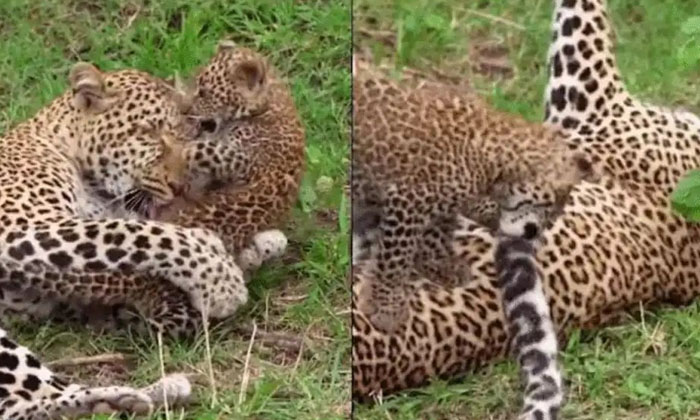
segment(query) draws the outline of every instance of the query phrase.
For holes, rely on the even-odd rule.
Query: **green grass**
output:
[[[134,67],[167,77],[177,72],[186,76],[209,59],[219,38],[226,37],[264,52],[289,81],[307,133],[307,170],[299,200],[286,231],[291,240],[288,256],[257,273],[251,285],[251,301],[235,319],[212,331],[212,361],[215,373],[217,397],[213,402],[213,389],[205,379],[196,387],[197,401],[184,412],[170,417],[189,419],[335,419],[346,418],[349,411],[349,296],[346,279],[349,257],[346,186],[349,149],[350,63],[350,11],[348,0],[288,1],[169,0],[157,1],[81,0],[41,1],[8,0],[0,3],[0,132],[32,115],[66,88],[68,71],[76,60],[90,61],[107,70]],[[22,343],[37,351],[44,360],[121,351],[132,360],[126,369],[92,367],[69,373],[88,383],[124,382],[142,385],[160,377],[158,347],[154,337],[135,337],[126,333],[97,334],[81,328],[56,325],[14,325],[9,329]],[[263,330],[293,334],[306,339],[306,350],[301,357],[255,343],[246,367],[249,340],[234,331],[235,326],[254,322]],[[207,359],[203,339],[191,343],[166,342],[164,349],[165,370],[207,374]],[[250,376],[247,387],[242,386],[244,371]]]
[[[546,80],[546,54],[550,37],[552,0],[509,1],[483,0],[472,2],[456,0],[354,0],[355,44],[362,53],[370,52],[375,61],[415,69],[425,76],[451,82],[466,80],[497,108],[525,116],[528,120],[539,121],[543,118],[542,96]],[[563,362],[569,385],[568,400],[563,419],[700,419],[700,304],[683,309],[669,308],[652,313],[644,312],[644,323],[639,317],[624,325],[595,332],[574,333],[563,354]],[[646,100],[668,106],[678,105],[695,111],[700,110],[700,3],[680,0],[609,0],[617,35],[619,64],[626,83],[633,93]],[[513,363],[505,362],[491,366],[452,383],[438,382],[424,388],[386,398],[381,405],[355,407],[355,419],[512,419],[519,409],[520,393],[517,369]],[[494,57],[499,64],[496,71],[484,71],[479,64]],[[479,54],[485,47],[489,54]]]

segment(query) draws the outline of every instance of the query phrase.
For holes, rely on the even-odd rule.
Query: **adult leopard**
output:
[[[562,130],[564,143],[591,156],[609,173],[597,184],[582,182],[573,189],[562,216],[544,234],[538,257],[543,273],[543,285],[555,324],[563,336],[574,327],[597,327],[615,320],[623,310],[643,303],[666,302],[687,304],[700,294],[698,263],[700,255],[700,228],[678,218],[669,208],[668,194],[683,173],[700,165],[700,119],[689,113],[647,105],[629,95],[621,80],[613,51],[612,29],[603,0],[559,0],[555,2],[554,25],[555,40],[550,51],[547,120]],[[353,396],[360,400],[424,384],[434,377],[450,378],[507,355],[511,347],[511,335],[506,329],[493,260],[496,239],[488,230],[462,217],[459,228],[454,232],[453,251],[470,265],[472,279],[467,285],[450,288],[425,278],[411,284],[407,328],[391,335],[376,329],[362,311],[353,310]],[[354,271],[353,302],[357,301],[368,281],[360,270]]]
[[[144,73],[132,70],[105,73],[84,62],[73,67],[70,77],[71,91],[59,97],[31,119],[15,127],[0,140],[0,244],[0,286],[3,310],[13,309],[14,304],[27,305],[26,295],[39,297],[31,310],[45,313],[57,300],[114,304],[132,299],[139,301],[146,281],[131,281],[139,277],[129,277],[125,280],[107,275],[117,273],[139,273],[165,279],[182,290],[194,308],[214,318],[229,316],[247,297],[241,271],[227,253],[220,239],[210,232],[151,221],[104,217],[95,220],[93,214],[105,214],[99,203],[106,197],[147,215],[170,202],[182,187],[184,168],[180,133],[190,133],[181,110],[182,98],[163,82]],[[160,314],[168,318],[167,310]]]
[[[245,301],[246,293],[241,272],[216,235],[201,229],[188,229],[167,224],[109,215],[152,216],[171,202],[186,178],[182,137],[191,132],[183,113],[183,97],[159,79],[133,69],[106,73],[87,63],[75,64],[70,75],[71,91],[58,98],[31,119],[15,127],[0,140],[0,295],[2,311],[17,309],[35,314],[50,311],[59,303],[108,304],[148,298],[163,311],[156,315],[171,318],[180,305],[188,305],[215,319],[230,314]],[[3,329],[0,333],[0,407],[4,418],[39,419],[96,412],[144,411],[166,398],[175,400],[189,395],[189,383],[183,376],[167,377],[154,387],[143,390],[116,387],[95,389],[63,384],[26,349],[13,342]],[[140,293],[149,288],[149,276],[157,277],[175,300]],[[119,273],[139,273],[143,276],[116,281]]]
[[[538,234],[543,221],[557,214],[573,185],[584,179],[592,179],[595,175],[588,161],[581,155],[569,151],[564,144],[556,145],[554,131],[492,109],[477,97],[463,97],[437,89],[408,89],[359,64],[353,82],[353,205],[355,209],[378,208],[380,213],[378,243],[370,259],[372,266],[371,282],[363,290],[356,304],[376,327],[385,331],[394,331],[402,327],[407,308],[403,285],[415,270],[414,263],[424,232],[440,219],[449,218],[460,209],[475,208],[483,201],[497,201],[503,213],[500,228],[508,233],[532,238]],[[473,209],[467,213],[470,217],[483,216]],[[486,214],[486,222],[494,216]]]
[[[262,55],[252,50],[223,41],[210,61],[197,73],[195,86],[175,86],[188,99],[187,108],[188,117],[196,121],[199,133],[182,147],[187,193],[177,198],[159,215],[159,219],[181,226],[208,229],[220,235],[228,251],[235,255],[239,266],[246,275],[266,261],[283,253],[287,243],[286,235],[274,228],[281,224],[296,199],[304,167],[304,133],[288,87],[277,75]],[[154,278],[139,280],[130,275],[118,281],[144,284],[140,298],[114,305],[62,305],[49,315],[58,321],[77,320],[105,330],[140,324],[143,317],[153,326],[171,336],[182,338],[191,337],[202,328],[197,309],[182,299],[183,293],[170,287],[167,280]]]

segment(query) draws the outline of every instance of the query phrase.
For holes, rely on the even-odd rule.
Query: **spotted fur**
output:
[[[178,95],[162,81],[134,70],[105,73],[88,64],[82,63],[74,67],[70,78],[72,90],[58,98],[36,116],[13,129],[0,140],[0,265],[0,310],[6,311],[25,296],[38,296],[39,305],[25,310],[43,311],[57,302],[87,301],[102,304],[126,303],[132,299],[138,301],[144,279],[133,274],[162,278],[181,290],[186,303],[214,318],[227,317],[248,298],[241,271],[227,253],[220,239],[211,232],[144,220],[115,217],[107,210],[107,217],[94,218],[96,203],[106,199],[148,216],[171,201],[184,180],[181,133],[189,133]],[[131,277],[126,281],[108,274],[126,273]]]
[[[184,375],[170,375],[147,387],[139,389],[119,386],[105,387],[89,387],[65,382],[41,363],[39,359],[26,348],[12,341],[4,329],[0,328],[0,418],[7,420],[46,420],[76,418],[96,414],[124,413],[135,414],[147,414],[167,403],[171,407],[184,403],[188,400],[191,392],[191,385]]]
[[[196,92],[190,113],[200,122],[200,128],[205,134],[202,139],[187,146],[185,151],[190,167],[192,190],[204,190],[204,196],[176,211],[171,211],[164,219],[180,225],[206,228],[218,233],[232,253],[239,256],[253,241],[256,234],[280,225],[290,211],[297,197],[304,168],[304,155],[305,136],[289,88],[263,56],[247,48],[233,45],[229,42],[222,42],[215,55],[196,77]]]
[[[541,274],[536,260],[535,243],[527,239],[502,235],[498,240],[494,259],[501,289],[506,322],[512,339],[515,356],[519,364],[524,380],[523,410],[520,415],[519,420],[557,420],[559,413],[564,396],[561,372],[557,363],[558,346],[556,332],[542,286]]]
[[[551,50],[547,121],[562,132],[561,143],[586,154],[607,173],[598,183],[583,182],[574,187],[559,219],[544,234],[536,256],[542,271],[543,289],[559,332],[563,337],[574,328],[592,328],[618,321],[624,311],[642,304],[665,302],[678,305],[692,302],[700,293],[700,229],[673,214],[668,203],[669,192],[684,172],[700,166],[700,120],[692,114],[645,104],[630,95],[621,81],[613,52],[612,27],[603,1],[596,0],[558,0],[554,14],[555,41]],[[465,218],[459,218],[452,243],[453,252],[470,266],[471,281],[459,287],[446,287],[428,277],[413,282],[407,297],[409,310],[406,329],[390,335],[376,328],[362,311],[353,310],[353,388],[355,398],[364,399],[424,384],[435,377],[453,378],[508,354],[512,337],[505,324],[493,257],[497,241],[491,232]],[[353,302],[357,302],[369,282],[362,269],[354,269]],[[557,57],[575,56],[574,77],[569,74],[568,61],[561,61],[567,72],[557,71]]]
[[[583,179],[592,178],[592,170],[584,156],[570,153],[564,145],[556,142],[556,132],[511,116],[496,112],[476,97],[462,97],[436,89],[409,90],[359,66],[354,80],[353,202],[356,220],[361,219],[360,213],[380,209],[378,242],[373,260],[373,281],[364,288],[357,305],[376,327],[385,331],[393,331],[401,327],[406,315],[406,299],[403,285],[414,269],[420,238],[432,238],[423,233],[432,226],[460,211],[477,220],[488,224],[491,214],[485,220],[477,209],[481,201],[494,201],[499,204],[502,215],[501,229],[512,235],[535,236],[540,223],[558,212],[573,185]],[[438,234],[436,243],[444,243],[443,236]]]
[[[235,256],[239,267],[248,274],[268,260],[283,254],[287,245],[287,238],[277,227],[283,223],[296,199],[304,167],[304,133],[288,87],[259,53],[223,42],[210,62],[199,71],[194,89],[181,86],[177,89],[194,90],[194,98],[189,104],[188,114],[198,125],[198,136],[184,145],[183,153],[186,164],[187,195],[176,198],[174,203],[161,213],[160,219],[181,226],[206,229],[217,233],[230,253]],[[152,279],[141,293],[141,299],[134,299],[129,305],[78,307],[56,311],[60,319],[79,320],[100,328],[124,328],[144,317],[152,327],[176,337],[190,337],[201,329],[197,312],[191,305],[179,305],[176,312],[169,301],[177,299],[177,293],[166,292],[168,283],[158,279]],[[255,85],[241,84],[239,78],[241,69],[258,69],[263,72]],[[154,296],[163,296],[160,301],[150,303]],[[119,281],[134,281],[127,276]],[[134,319],[133,313],[141,315]]]

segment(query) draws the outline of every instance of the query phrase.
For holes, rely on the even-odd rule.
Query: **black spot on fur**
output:
[[[565,86],[561,86],[555,89],[552,89],[550,101],[555,108],[559,111],[563,111],[566,106],[566,100],[565,96],[566,90]]]
[[[588,105],[588,101],[585,95],[583,94],[578,94],[577,97],[576,106],[578,111],[585,111]]]
[[[45,240],[40,241],[39,245],[43,250],[48,251],[55,248],[59,248],[61,246],[61,242],[54,238],[49,237]]]
[[[58,251],[58,252],[50,254],[48,258],[50,262],[60,269],[64,269],[70,266],[73,262],[73,258],[68,254],[64,251]]]
[[[15,383],[16,379],[14,375],[2,372],[0,372],[0,384],[6,385]]]
[[[24,260],[24,254],[20,248],[18,247],[13,246],[8,249],[8,255],[15,260],[20,261]]]
[[[21,397],[25,400],[27,401],[31,401],[31,394],[28,392],[23,390],[19,390],[15,392],[15,394]]]
[[[96,247],[93,243],[89,242],[83,242],[75,247],[74,252],[79,255],[87,259],[92,259],[97,256]]]
[[[144,251],[138,250],[131,254],[131,261],[136,264],[139,264],[148,259],[148,256]]]
[[[30,354],[28,354],[25,362],[28,367],[37,369],[41,367],[41,364],[37,358]]]
[[[31,374],[30,373],[22,383],[22,386],[26,389],[30,391],[34,392],[38,390],[40,385],[40,381],[37,376]]]
[[[533,349],[524,353],[521,357],[520,364],[525,367],[530,367],[532,375],[539,375],[549,366],[550,360],[545,353],[537,349]]]
[[[134,242],[134,244],[137,248],[142,249],[150,249],[150,242],[148,237],[144,235],[138,235]]]
[[[35,254],[35,252],[34,248],[30,242],[26,240],[19,244],[19,247],[25,256],[31,256]]]
[[[580,123],[578,119],[570,117],[565,117],[562,121],[562,126],[567,129],[576,129],[579,125]]]
[[[0,346],[7,349],[13,350],[19,347],[18,346],[18,345],[13,342],[6,337],[2,337],[1,339],[0,337]]]
[[[107,268],[106,264],[101,261],[97,260],[93,261],[91,261],[87,263],[86,263],[85,267],[87,271],[96,272],[98,272],[106,270]]]
[[[576,74],[576,72],[580,69],[580,65],[578,61],[576,60],[571,60],[567,65],[567,70],[568,74],[572,76]]]
[[[17,356],[11,353],[7,352],[2,352],[0,355],[0,368],[5,368],[11,370],[15,370],[19,365],[19,360]]]
[[[553,58],[553,74],[555,78],[557,78],[561,76],[563,71],[563,68],[560,55],[559,52],[555,53],[555,54]]]
[[[572,17],[568,18],[563,22],[562,27],[562,36],[570,36],[573,34],[574,30],[578,29],[581,25],[581,19],[577,15]]]
[[[116,262],[123,258],[127,253],[125,250],[118,248],[111,248],[106,251],[106,255],[108,259],[112,262]]]

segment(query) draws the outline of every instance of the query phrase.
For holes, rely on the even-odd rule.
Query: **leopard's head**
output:
[[[123,205],[126,209],[148,217],[155,217],[159,209],[169,204],[182,190],[185,180],[185,165],[182,144],[195,132],[186,119],[189,101],[165,82],[146,73],[135,70],[104,72],[87,63],[79,63],[74,66],[70,74],[73,114],[70,125],[77,149],[75,153],[78,165],[89,187],[102,198],[111,203]]]

